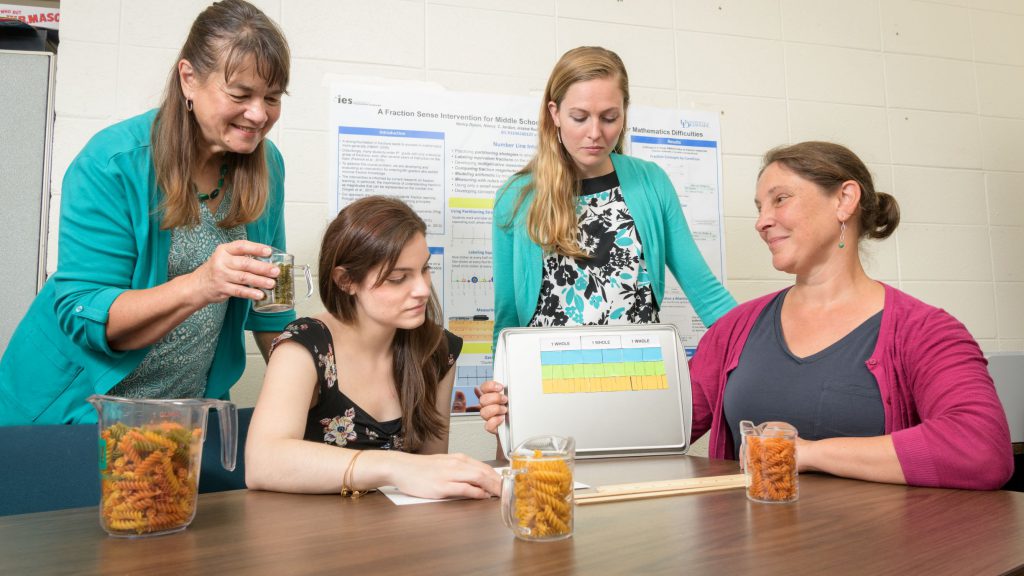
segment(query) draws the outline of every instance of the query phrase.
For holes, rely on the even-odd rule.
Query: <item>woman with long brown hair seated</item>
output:
[[[448,409],[462,340],[439,326],[439,309],[432,289],[425,222],[400,200],[376,196],[361,199],[344,208],[325,232],[320,254],[318,289],[327,312],[313,318],[298,318],[274,341],[265,379],[252,420],[246,448],[246,481],[249,488],[289,492],[357,494],[382,485],[393,485],[409,495],[432,498],[455,496],[483,498],[500,493],[499,478],[491,467],[460,454],[448,455]]]

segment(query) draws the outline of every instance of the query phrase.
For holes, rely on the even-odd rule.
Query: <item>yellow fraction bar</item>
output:
[[[558,377],[542,379],[542,390],[544,394],[588,393],[669,389],[666,375],[625,376],[593,378],[579,377]]]
[[[465,342],[461,352],[463,354],[490,354],[492,350],[492,345],[490,341],[486,342]]]
[[[449,208],[480,209],[490,210],[493,208],[494,200],[493,198],[482,198],[460,197],[451,197],[448,202]]]

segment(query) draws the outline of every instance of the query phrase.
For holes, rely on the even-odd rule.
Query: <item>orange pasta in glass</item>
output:
[[[513,457],[511,465],[513,471],[524,471],[515,476],[515,516],[520,530],[536,538],[560,537],[571,534],[573,518],[573,488],[572,471],[564,458],[543,459],[540,450],[536,450],[531,460]]]
[[[753,500],[765,502],[787,502],[797,500],[798,485],[795,438],[746,436],[748,488],[748,496]]]

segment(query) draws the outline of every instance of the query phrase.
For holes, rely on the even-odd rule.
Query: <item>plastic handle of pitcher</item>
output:
[[[516,521],[513,517],[512,510],[514,497],[514,486],[515,476],[522,472],[519,470],[515,470],[510,467],[502,470],[501,510],[504,523],[507,527],[512,528],[516,525]]]
[[[237,438],[238,424],[237,407],[232,402],[216,400],[211,402],[217,410],[220,428],[221,444],[221,462],[223,467],[228,471],[232,471],[236,468],[237,448]]]

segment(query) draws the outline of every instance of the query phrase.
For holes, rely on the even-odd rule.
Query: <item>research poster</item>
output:
[[[331,87],[330,120],[331,144],[329,218],[353,200],[376,193],[399,197],[415,209],[427,225],[434,284],[441,304],[446,328],[464,339],[453,395],[453,412],[473,412],[480,408],[473,388],[492,377],[491,339],[494,315],[491,246],[491,210],[497,189],[530,160],[536,146],[536,129],[540,103],[537,97],[451,92],[428,86],[380,86],[335,82]],[[724,261],[719,123],[715,113],[633,106],[629,110],[625,152],[657,163],[668,173],[676,189],[695,240],[714,274],[722,280]],[[661,310],[661,321],[675,324],[689,353],[706,330],[670,274],[669,283]]]

